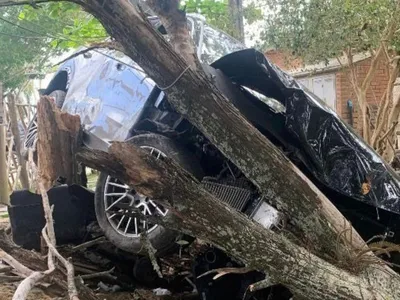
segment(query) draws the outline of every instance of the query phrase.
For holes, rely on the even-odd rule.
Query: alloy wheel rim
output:
[[[159,225],[153,223],[145,218],[140,218],[141,215],[145,217],[154,216],[165,217],[169,211],[148,197],[137,192],[118,179],[107,175],[104,191],[104,206],[107,219],[111,226],[120,234],[127,237],[140,237],[141,234],[145,232],[148,234],[156,229]],[[145,146],[140,147],[149,151],[151,155],[152,155],[158,159],[162,159],[167,156],[161,151],[153,147]]]

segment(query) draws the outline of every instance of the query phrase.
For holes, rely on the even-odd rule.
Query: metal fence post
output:
[[[7,145],[6,140],[6,130],[7,128],[5,114],[5,106],[3,96],[3,92],[2,83],[0,83],[0,203],[5,205],[9,205],[9,200],[10,202],[9,196],[8,179],[7,162],[6,149]]]

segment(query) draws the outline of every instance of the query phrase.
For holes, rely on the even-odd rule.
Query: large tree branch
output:
[[[139,148],[127,143],[113,143],[108,153],[83,149],[78,154],[78,158],[88,166],[108,172],[122,179],[137,191],[166,204],[171,210],[171,214],[165,218],[164,225],[174,229],[185,229],[185,232],[218,246],[232,256],[237,258],[251,268],[259,270],[268,274],[274,282],[285,284],[291,291],[308,299],[336,299],[390,299],[384,297],[400,297],[400,292],[396,286],[399,282],[397,276],[385,278],[381,284],[375,284],[372,290],[368,281],[369,277],[358,277],[340,269],[311,254],[305,249],[295,245],[282,236],[262,227],[218,200],[199,185],[196,179],[178,166],[170,159],[158,160]],[[364,262],[360,259],[353,262],[355,266]]]
[[[169,35],[171,44],[177,53],[178,53],[185,59],[188,64],[194,68],[198,66],[198,61],[194,44],[187,26],[186,13],[182,10],[179,9],[180,0],[174,0],[167,1],[163,0],[148,0],[147,3],[160,18],[164,27]]]
[[[336,253],[328,241],[334,241],[340,232],[352,226],[344,220],[339,212],[329,201],[281,152],[246,120],[242,117],[235,107],[218,91],[203,72],[197,72],[187,68],[187,64],[155,30],[128,1],[114,1],[86,0],[80,2],[86,10],[94,14],[103,24],[107,30],[124,48],[129,56],[140,65],[159,86],[167,86],[175,82],[166,92],[173,107],[194,125],[228,158],[239,167],[246,176],[255,184],[271,203],[288,216],[294,225],[295,232],[302,236],[313,252],[335,257]],[[346,233],[342,237],[347,237],[356,248],[362,248],[365,244],[356,232],[351,235]],[[342,253],[347,253],[344,248]]]

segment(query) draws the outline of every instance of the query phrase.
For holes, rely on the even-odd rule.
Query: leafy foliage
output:
[[[235,37],[239,36],[233,25],[233,18],[230,13],[228,0],[186,0],[182,2],[188,13],[199,13],[205,16],[208,23],[217,28]],[[262,11],[258,8],[256,6],[254,2],[250,2],[247,6],[243,8],[243,13],[244,17],[248,24],[251,24],[256,21],[262,19]]]
[[[30,6],[22,7],[14,7],[2,8],[0,12],[0,81],[3,82],[5,89],[13,89],[21,86],[29,78],[29,74],[45,72],[44,70],[48,65],[48,59],[63,52],[68,49],[73,48],[102,39],[106,36],[105,31],[98,21],[91,16],[82,11],[80,7],[70,3],[65,2],[61,3],[54,3],[42,4],[39,9],[35,9]]]
[[[2,8],[0,15],[5,21],[0,21],[0,33],[2,37],[0,41],[0,79],[4,84],[5,88],[12,89],[18,87],[28,79],[27,73],[43,72],[48,66],[48,59],[67,50],[100,41],[107,37],[106,31],[97,19],[83,11],[80,6],[67,2],[53,2],[40,5],[39,9],[31,6]],[[188,12],[195,12],[203,14],[211,25],[236,36],[232,19],[229,12],[228,0],[187,0],[182,2]],[[243,10],[246,21],[249,24],[262,18],[261,10],[253,3],[249,3]]]
[[[268,4],[269,13],[266,19],[266,26],[263,36],[267,46],[272,46],[280,49],[289,50],[302,57],[308,62],[322,61],[330,58],[339,56],[347,49],[352,49],[354,53],[376,49],[379,45],[383,30],[395,9],[397,1],[392,0],[279,0],[270,0]],[[392,49],[399,50],[399,41],[397,36],[391,43]]]
[[[53,40],[51,44],[54,48],[65,49],[76,48],[86,44],[103,40],[108,36],[104,28],[97,19],[83,11],[79,5],[67,2],[55,2],[40,6],[40,9],[35,9],[30,6],[26,6],[24,10],[20,13],[19,18],[22,20],[35,21],[39,23],[45,18],[52,20],[54,24],[58,23],[58,27],[54,29],[51,27],[47,28],[47,32],[51,33]]]

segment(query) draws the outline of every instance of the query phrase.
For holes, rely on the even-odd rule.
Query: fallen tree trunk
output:
[[[351,226],[323,194],[268,140],[246,120],[242,116],[238,111],[216,88],[203,71],[198,68],[198,61],[188,67],[187,62],[194,61],[191,47],[180,48],[182,56],[176,53],[171,46],[150,24],[129,1],[119,0],[112,1],[94,0],[68,0],[82,6],[100,20],[112,37],[123,46],[125,53],[141,66],[149,76],[165,91],[172,106],[193,124],[230,160],[255,184],[270,203],[288,216],[292,225],[290,228],[297,237],[296,241],[302,241],[302,245],[307,245],[312,252],[333,262],[338,262],[337,258],[347,256],[349,243],[354,249],[361,249],[367,246],[355,230],[348,230]],[[177,10],[178,1],[154,1],[149,2],[161,5],[160,13],[173,9]],[[339,235],[342,244],[338,246],[334,245]],[[0,0],[0,5],[10,4],[10,1]],[[13,4],[26,3],[22,0],[13,0]],[[163,19],[169,19],[166,12]],[[50,183],[54,176],[48,176]],[[187,53],[181,50],[187,49]]]
[[[126,54],[142,66],[145,71],[167,94],[169,101],[176,110],[190,121],[229,159],[239,167],[242,171],[278,209],[287,215],[294,226],[294,232],[311,251],[336,263],[343,257],[346,262],[357,257],[355,249],[361,249],[366,245],[355,232],[349,233],[350,226],[338,211],[292,163],[269,141],[240,115],[240,114],[215,87],[206,75],[194,65],[189,66],[134,8],[128,1],[75,0],[99,19],[111,35],[124,47]],[[172,192],[176,196],[171,196],[170,182],[160,181],[159,174],[164,174],[163,168],[152,164],[140,166],[146,171],[141,173],[143,178],[135,188],[156,197],[153,190],[158,188],[164,192],[170,192],[164,198],[169,198],[172,205],[171,209],[185,217],[175,218],[176,223],[183,228],[216,244],[249,265],[272,274],[273,280],[286,284],[295,292],[309,299],[371,299],[398,298],[398,291],[393,289],[393,285],[398,284],[398,277],[394,275],[385,276],[384,272],[372,271],[370,277],[357,277],[333,266],[283,238],[261,228],[235,212],[229,211],[225,217],[215,211],[215,206],[225,212],[227,207],[221,205],[212,197],[206,202],[210,195],[195,186],[190,176],[184,173],[175,173],[182,175],[182,181],[177,182],[181,189]],[[122,172],[114,173],[123,179],[136,178],[122,157],[119,166],[123,172],[126,168],[128,177]],[[206,225],[214,224],[217,220],[221,230],[205,229]],[[202,210],[195,212],[201,202],[212,212]],[[336,240],[350,240],[352,248],[344,242],[338,246]],[[369,280],[381,282],[372,290]],[[101,160],[97,166],[101,165],[116,168]],[[193,202],[187,203],[182,199],[185,195]],[[154,180],[159,183],[153,188]],[[350,267],[347,263],[342,267]],[[147,160],[143,157],[141,162]]]
[[[351,226],[323,194],[319,192],[312,182],[306,177],[264,136],[249,123],[238,111],[216,88],[202,70],[193,65],[189,68],[185,60],[173,50],[171,46],[143,17],[128,1],[116,1],[86,0],[77,2],[100,20],[107,30],[125,49],[125,53],[138,63],[157,84],[164,89],[172,106],[193,124],[230,160],[255,184],[266,198],[279,210],[287,215],[293,224],[294,234],[313,252],[335,263],[337,256],[343,257],[348,254],[347,247],[333,245],[339,235],[355,248],[362,249],[366,244],[354,230],[350,233]],[[181,53],[191,62],[192,54],[189,49],[188,53]],[[170,2],[175,5],[176,1],[161,1],[166,8]]]
[[[79,116],[72,116],[62,112],[58,109],[56,114],[56,107],[54,102],[51,97],[44,96],[39,100],[37,111],[38,133],[38,164],[41,171],[42,181],[46,190],[51,188],[59,177],[65,178],[67,184],[80,183],[80,172],[78,164],[74,159],[75,154],[79,143],[80,133],[80,120]]]
[[[312,254],[307,250],[294,244],[281,235],[273,232],[262,227],[218,200],[200,186],[195,178],[169,160],[160,161],[132,145],[124,143],[114,143],[110,148],[108,153],[84,149],[78,152],[78,159],[91,167],[105,171],[123,180],[138,191],[165,205],[170,211],[170,215],[162,220],[162,225],[178,230],[182,230],[187,233],[219,247],[251,268],[267,273],[273,283],[281,283],[288,287],[292,292],[307,299],[345,300],[354,299],[400,299],[399,280],[398,276],[388,277],[380,274],[385,273],[374,272],[372,282],[381,282],[372,287],[368,276],[357,276],[336,267]],[[363,257],[361,256],[353,261],[354,265],[363,263]],[[381,267],[376,265],[377,270]]]

